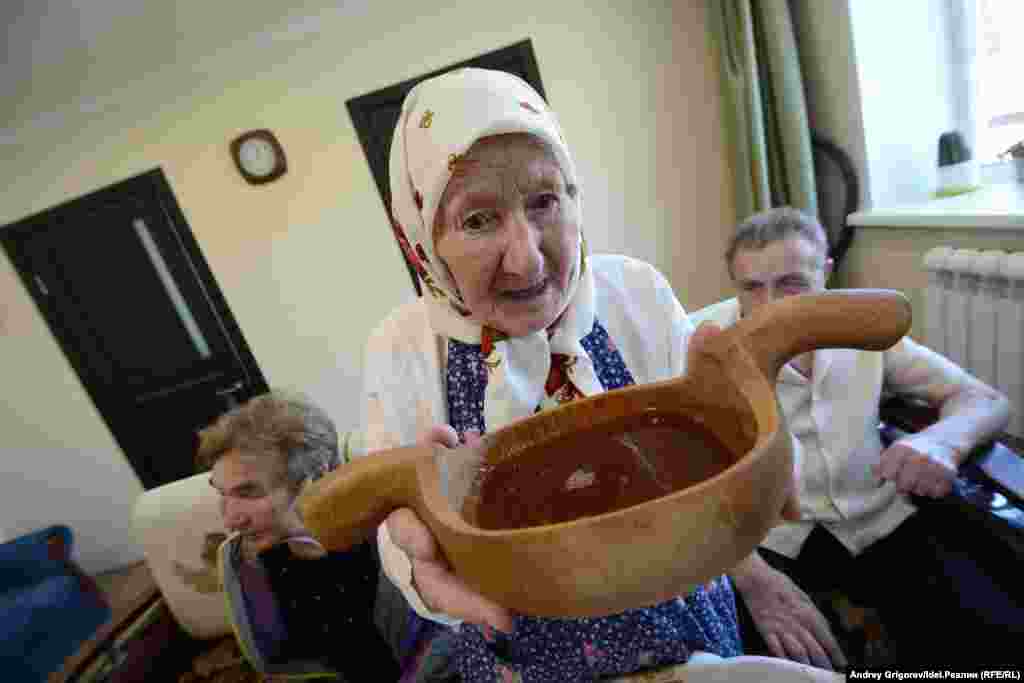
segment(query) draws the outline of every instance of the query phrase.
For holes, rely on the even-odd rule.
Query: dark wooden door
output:
[[[188,226],[163,173],[158,168],[22,220],[0,231],[0,239],[28,290],[89,395],[146,489],[193,474],[198,431],[235,403],[267,390],[267,385]]]
[[[541,80],[531,41],[525,40],[520,42],[361,96],[349,99],[346,104],[381,197],[385,212],[385,219],[390,213],[390,195],[388,162],[392,137],[400,115],[402,103],[407,93],[419,82],[448,71],[466,67],[474,67],[506,71],[518,75],[527,82],[546,100],[546,96]],[[408,261],[396,240],[396,247],[405,261],[417,295],[421,295],[422,291],[415,269]],[[391,231],[389,220],[381,221],[382,228]]]

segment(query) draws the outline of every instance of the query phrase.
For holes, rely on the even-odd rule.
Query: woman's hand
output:
[[[453,573],[441,553],[434,537],[428,528],[410,508],[403,508],[393,512],[386,520],[388,532],[392,540],[409,558],[412,565],[412,576],[413,584],[424,603],[429,609],[469,623],[489,626],[503,632],[511,632],[513,628],[513,618],[510,612],[472,589]],[[438,425],[429,431],[423,441],[452,448],[458,446],[458,438],[454,429],[447,425]]]
[[[770,566],[755,552],[732,573],[733,581],[743,598],[755,624],[773,655],[828,669],[846,667],[847,661],[826,619],[803,590],[786,575]]]

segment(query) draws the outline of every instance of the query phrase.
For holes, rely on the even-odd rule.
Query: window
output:
[[[1021,75],[1024,62],[1024,43],[1019,32],[1024,25],[1024,3],[1020,0],[973,0],[975,25],[975,69],[976,157],[982,164],[996,161],[1001,153],[1024,138],[1024,80]]]

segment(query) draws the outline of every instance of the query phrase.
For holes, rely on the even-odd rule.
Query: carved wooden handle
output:
[[[742,320],[728,331],[737,336],[773,385],[783,364],[801,353],[822,348],[853,348],[878,351],[888,349],[909,332],[912,318],[911,306],[905,295],[897,291],[878,289],[848,289],[788,297],[761,308],[756,314]]]
[[[339,467],[312,484],[299,498],[298,509],[304,523],[311,533],[329,550],[334,551],[347,549],[370,537],[391,512],[401,507],[415,507],[420,500],[417,467],[422,460],[434,456],[434,446],[417,445],[382,451],[357,458]]]

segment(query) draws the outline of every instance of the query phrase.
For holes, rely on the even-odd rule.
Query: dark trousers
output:
[[[856,650],[863,645],[838,628],[837,614],[826,596],[839,590],[856,606],[876,608],[884,628],[889,649],[886,664],[911,666],[960,665],[1004,665],[1024,662],[1024,610],[1021,604],[1024,593],[1024,569],[1009,548],[983,533],[968,533],[956,523],[947,526],[945,516],[918,511],[891,533],[855,557],[823,527],[816,526],[794,560],[764,548],[759,551],[768,563],[784,573],[812,597],[829,620],[851,664],[862,664],[862,657]],[[741,595],[737,598],[745,653],[770,654],[751,620]]]

